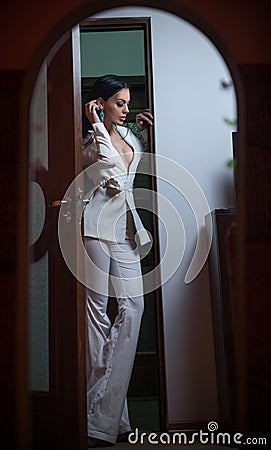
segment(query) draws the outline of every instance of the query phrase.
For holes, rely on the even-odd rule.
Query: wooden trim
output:
[[[13,424],[9,407],[13,399],[8,398],[9,405],[1,402],[1,409],[7,422],[3,420],[4,426],[8,423],[10,426],[1,433],[1,441],[5,446],[5,436],[8,438],[7,446],[15,442],[16,449],[29,450],[31,445],[30,404],[28,389],[28,336],[29,332],[28,325],[28,300],[26,295],[28,287],[28,264],[29,250],[27,246],[28,231],[28,180],[26,174],[28,170],[28,154],[27,150],[28,140],[28,110],[23,103],[24,97],[24,72],[20,71],[1,72],[1,87],[4,86],[4,90],[1,94],[5,117],[12,111],[16,112],[19,127],[14,141],[10,139],[10,134],[2,125],[1,130],[1,139],[2,147],[10,156],[14,154],[14,167],[20,195],[19,203],[16,195],[11,195],[10,201],[18,215],[12,217],[15,231],[14,236],[16,252],[10,255],[13,261],[14,272],[10,274],[9,282],[11,282],[7,297],[5,299],[5,290],[1,289],[1,296],[4,292],[5,303],[15,307],[16,314],[12,313],[11,331],[14,341],[11,339],[11,335],[5,337],[1,327],[1,342],[14,342],[13,362],[14,378],[9,377],[9,382],[13,383],[12,390],[14,394],[14,406],[13,410],[15,423]],[[7,355],[11,353],[5,348],[5,356],[1,356],[1,367],[5,366]],[[4,94],[9,92],[8,101],[9,108],[5,109]],[[16,111],[15,105],[18,104],[18,98],[21,102],[20,109]],[[15,122],[9,119],[8,123],[12,126]],[[13,152],[18,146],[18,154]],[[6,233],[1,233],[2,237],[6,238]],[[5,372],[5,378],[10,375]],[[24,149],[23,142],[27,143]],[[10,83],[13,87],[10,91]],[[4,314],[2,308],[0,314]],[[14,287],[13,291],[12,282]]]
[[[95,30],[101,32],[115,30],[121,31],[134,29],[135,30],[144,28],[144,25],[147,25],[149,21],[149,18],[139,17],[141,18],[109,18],[97,19],[93,18],[93,19],[89,18],[81,22],[80,23],[80,31],[83,32],[93,31]]]
[[[77,402],[78,429],[79,435],[79,448],[84,449],[87,445],[87,437],[86,433],[87,425],[86,409],[87,411],[86,398],[86,313],[85,287],[77,280],[76,287],[76,293],[77,335],[77,368],[77,387],[78,391]],[[80,29],[78,24],[72,30],[72,53],[73,87],[74,131],[75,177],[82,171],[82,128],[81,89],[81,71],[80,48]],[[77,265],[82,268],[84,261],[84,257],[76,244],[76,251]],[[79,187],[76,181],[76,190]],[[79,221],[79,218],[76,214],[76,220]],[[80,183],[83,182],[81,176]]]
[[[158,358],[159,372],[160,412],[159,410],[161,427],[162,430],[167,430],[168,426],[167,398],[166,383],[165,354],[164,326],[162,298],[162,292],[160,280],[156,280],[156,286],[159,286],[155,292],[156,311],[157,321]],[[146,64],[147,96],[149,100],[149,108],[153,111],[154,107],[153,102],[154,95],[153,90],[152,51],[151,40],[151,19],[149,18],[145,24],[145,52]],[[154,240],[154,266],[158,267],[160,260],[160,252],[158,234],[158,218],[157,214],[153,214],[153,227],[155,239]],[[155,154],[155,132],[153,127],[152,127],[149,134],[150,146],[150,152]],[[157,192],[157,184],[156,177],[152,175],[151,179],[152,187],[152,191]],[[154,212],[158,210],[156,197],[152,199],[154,203],[153,208]],[[152,167],[152,173],[156,173],[156,167]],[[155,165],[155,158],[152,158],[152,164]]]

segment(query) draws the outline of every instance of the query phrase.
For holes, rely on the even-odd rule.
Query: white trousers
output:
[[[107,281],[109,281],[109,275],[114,277],[112,282],[118,306],[118,313],[112,325],[107,314],[107,309],[109,290],[109,282],[104,288],[102,293],[98,293],[87,287],[87,402],[88,436],[115,443],[118,435],[131,430],[129,419],[126,397],[134,361],[141,319],[144,307],[143,287],[140,260],[134,241],[128,239],[123,243],[113,243],[85,237],[85,245],[87,253],[98,269],[93,269],[92,277],[99,277],[99,270],[108,275]]]

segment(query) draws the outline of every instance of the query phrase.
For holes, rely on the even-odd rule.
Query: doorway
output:
[[[29,194],[30,204],[30,269],[29,274],[30,300],[30,390],[32,395],[33,427],[33,447],[41,449],[55,448],[69,449],[72,444],[76,449],[86,446],[85,339],[86,334],[84,288],[71,273],[64,260],[58,236],[59,221],[69,236],[75,233],[78,222],[78,202],[82,199],[83,185],[78,186],[71,196],[67,196],[67,189],[82,170],[81,145],[84,126],[82,119],[82,106],[85,96],[96,76],[81,77],[80,48],[83,34],[96,33],[101,23],[84,21],[81,25],[73,28],[58,41],[47,56],[36,83],[31,105]],[[166,428],[166,403],[165,396],[162,311],[160,290],[146,294],[145,310],[134,368],[128,396],[132,426],[145,431],[161,430]],[[133,121],[136,112],[152,105],[152,86],[151,57],[149,49],[150,24],[148,20],[136,19],[121,24],[107,23],[107,31],[103,28],[99,33],[125,32],[137,37],[143,44],[141,49],[144,73],[130,76],[131,92],[135,99],[131,117]],[[147,273],[157,264],[159,256],[158,239],[153,238],[156,242],[151,251],[142,261],[143,272]],[[139,213],[145,226],[154,236],[157,231],[156,217],[142,209]],[[155,178],[140,174],[136,182],[151,190],[155,189]],[[149,134],[149,141],[153,152],[153,135]],[[114,316],[114,305],[111,301],[110,314]],[[72,253],[78,255],[76,241]]]
[[[53,197],[56,198],[60,199],[62,197],[58,196],[60,197]],[[61,447],[64,448],[66,447],[62,445]],[[176,358],[176,354],[175,353],[174,358]],[[81,351],[83,355],[82,349],[81,347]],[[178,383],[180,381],[176,379]],[[190,400],[192,399],[189,399],[190,404],[191,403]],[[176,400],[174,403],[175,406],[176,402]],[[159,129],[162,130],[162,127]],[[171,401],[173,404],[172,400],[171,398]],[[172,366],[173,365],[169,366],[172,367]],[[201,403],[204,404],[204,402]],[[179,425],[178,422],[177,425]],[[164,408],[163,410],[165,411]],[[176,315],[175,317],[177,317]],[[168,354],[167,355],[168,357]],[[189,393],[189,390],[188,391]]]
[[[87,132],[89,124],[84,115],[84,106],[87,101],[91,88],[98,77],[108,73],[116,74],[126,81],[129,86],[131,95],[131,101],[129,108],[128,126],[136,121],[136,114],[147,108],[153,109],[152,65],[151,48],[151,23],[150,18],[139,18],[100,19],[89,18],[80,23],[81,65],[82,107],[82,121],[83,137]],[[164,346],[161,301],[161,292],[158,288],[153,291],[145,294],[145,306],[141,326],[134,367],[128,392],[128,403],[132,427],[136,427],[143,431],[159,430],[166,429],[166,398],[164,378],[165,374],[163,350]],[[147,209],[138,207],[138,211],[145,227],[153,237],[154,244],[146,256],[141,259],[142,273],[145,274],[153,270],[158,264],[159,252],[157,231],[156,215]],[[146,205],[153,203],[152,190],[156,190],[156,182],[155,177],[141,173],[139,168],[135,181],[135,188],[142,187],[149,190],[149,196],[145,200]],[[117,310],[115,302],[112,297],[109,302],[108,314],[113,322]],[[148,137],[150,153],[155,153],[153,130],[151,130]],[[145,167],[144,172],[148,172]]]

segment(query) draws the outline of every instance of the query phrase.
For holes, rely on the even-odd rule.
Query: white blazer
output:
[[[122,156],[114,147],[111,142],[110,136],[103,123],[97,123],[93,125],[92,137],[83,149],[83,159],[85,170],[91,182],[92,186],[86,197],[89,201],[85,207],[84,216],[84,236],[93,237],[113,242],[121,242],[125,241],[126,231],[127,210],[131,211],[139,243],[143,245],[150,241],[149,235],[145,229],[136,210],[133,192],[133,186],[136,170],[145,147],[143,143],[129,128],[118,126],[117,130],[125,141],[133,150],[133,157],[128,172]],[[106,187],[106,182],[112,178],[119,183],[119,193],[113,196],[108,195]]]

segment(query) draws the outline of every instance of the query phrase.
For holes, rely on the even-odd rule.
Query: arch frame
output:
[[[16,352],[18,356],[16,371],[17,429],[18,436],[17,440],[19,448],[29,448],[30,433],[28,429],[29,425],[29,399],[27,390],[28,330],[27,320],[28,308],[28,265],[25,261],[29,261],[28,238],[28,190],[29,174],[28,170],[29,150],[29,119],[32,96],[37,76],[44,60],[51,49],[67,31],[89,16],[99,13],[108,9],[131,6],[136,7],[149,7],[173,14],[186,21],[201,31],[214,45],[227,65],[233,81],[237,102],[238,140],[238,178],[237,189],[238,211],[238,226],[236,251],[238,272],[236,297],[238,301],[237,309],[238,335],[236,336],[238,360],[238,384],[239,398],[237,403],[238,407],[238,418],[239,430],[245,429],[246,423],[246,418],[243,412],[246,408],[245,370],[246,366],[245,339],[245,290],[244,275],[245,269],[244,252],[245,230],[245,147],[246,125],[246,105],[244,91],[240,73],[237,65],[219,34],[199,15],[193,11],[193,7],[184,6],[177,0],[168,0],[165,5],[163,0],[133,0],[128,3],[124,0],[104,0],[101,5],[100,0],[92,0],[92,1],[79,6],[66,15],[62,19],[45,37],[38,47],[24,73],[20,109],[20,136],[18,182],[20,197],[17,228],[17,274],[16,279],[18,306],[18,311],[16,325]]]

